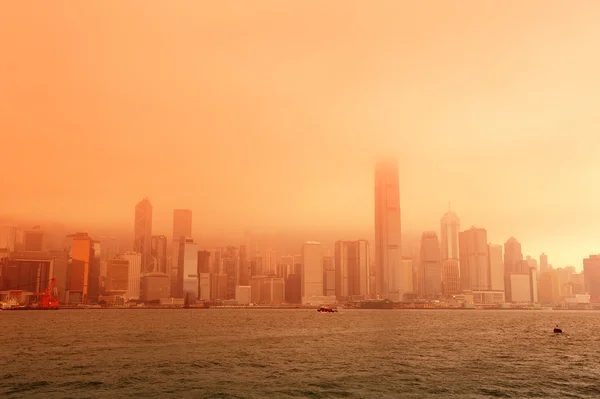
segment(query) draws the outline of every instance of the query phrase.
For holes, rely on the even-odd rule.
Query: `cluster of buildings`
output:
[[[48,250],[44,244],[44,233],[38,226],[28,230],[6,227],[0,229],[0,296],[18,296],[25,302],[44,290],[52,277],[56,277],[56,295],[63,304],[97,304],[118,305],[133,301],[169,305],[200,301],[242,305],[257,304],[289,304],[318,305],[379,299],[400,302],[420,300],[449,301],[477,304],[532,303],[557,304],[564,303],[579,304],[600,301],[600,254],[583,260],[583,273],[577,273],[574,267],[552,268],[545,253],[537,260],[524,255],[520,244],[513,236],[502,245],[489,244],[486,229],[475,227],[460,231],[460,218],[450,210],[440,219],[440,230],[423,232],[417,249],[403,247],[402,238],[398,170],[395,163],[381,162],[375,168],[375,238],[373,249],[368,240],[338,241],[330,248],[324,248],[320,242],[306,241],[296,254],[278,255],[276,251],[257,247],[251,243],[221,248],[204,248],[192,236],[192,212],[188,209],[174,209],[172,236],[153,235],[152,222],[153,208],[147,197],[135,206],[134,233],[132,246],[123,251],[116,237],[102,236],[95,240],[86,233],[77,233],[67,236],[63,248]]]

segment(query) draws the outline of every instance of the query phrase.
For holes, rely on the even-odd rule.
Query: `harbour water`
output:
[[[82,398],[149,397],[263,398],[267,397],[348,398],[485,398],[491,397],[600,398],[600,311],[499,311],[371,310],[343,310],[339,313],[322,314],[312,310],[183,310],[77,310],[0,312],[2,340],[0,347],[0,396],[15,398]],[[551,332],[557,323],[566,333],[557,336]]]

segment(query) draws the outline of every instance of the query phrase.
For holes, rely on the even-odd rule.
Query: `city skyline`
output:
[[[599,170],[588,150],[600,145],[597,111],[600,59],[596,50],[600,4],[532,1],[504,4],[489,1],[455,7],[447,3],[434,10],[421,2],[377,3],[366,8],[356,1],[318,5],[265,2],[279,16],[266,32],[264,18],[249,5],[239,5],[235,14],[223,4],[190,4],[181,8],[152,4],[140,9],[134,19],[124,3],[108,8],[87,2],[64,8],[48,3],[31,12],[26,2],[6,3],[0,16],[7,64],[1,65],[0,86],[5,94],[0,100],[0,128],[6,164],[18,166],[21,172],[0,174],[0,186],[11,194],[0,197],[0,216],[41,224],[63,222],[73,230],[129,228],[130,204],[147,195],[155,206],[154,229],[169,238],[172,209],[194,209],[194,231],[242,231],[247,228],[318,230],[370,229],[372,221],[371,167],[377,155],[391,155],[399,159],[404,231],[419,233],[437,228],[441,206],[451,200],[463,226],[479,225],[488,229],[490,241],[501,243],[514,234],[532,255],[547,251],[556,264],[579,264],[585,254],[597,252],[600,233],[590,220],[600,220],[593,181]],[[94,145],[82,149],[80,137],[92,138]],[[305,15],[314,15],[309,35],[304,20]],[[60,184],[66,177],[80,184]]]

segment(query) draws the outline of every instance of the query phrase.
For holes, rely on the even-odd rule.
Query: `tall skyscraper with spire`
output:
[[[401,238],[401,218],[399,188],[398,167],[395,162],[377,162],[375,169],[375,232],[376,280],[375,288],[377,296],[381,299],[401,300],[403,289],[403,280]]]
[[[147,197],[136,205],[135,209],[134,230],[134,243],[133,247],[135,251],[141,254],[141,273],[147,273],[152,271],[152,264],[153,260],[151,250],[152,252],[152,205]]]

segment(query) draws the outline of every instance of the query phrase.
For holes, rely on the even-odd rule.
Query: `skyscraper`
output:
[[[123,253],[120,258],[127,260],[129,265],[128,274],[128,281],[127,296],[129,300],[137,300],[140,298],[141,268],[141,261],[142,257],[140,253],[131,251]]]
[[[490,290],[491,288],[488,253],[487,231],[482,228],[471,227],[470,229],[459,233],[460,274],[461,280],[461,290],[468,290],[477,291],[484,290]]]
[[[369,298],[369,265],[370,261],[369,244],[367,240],[358,240],[356,241],[337,241],[335,244],[334,262],[335,266],[335,294],[338,300],[348,300],[354,297],[365,299]]]
[[[167,237],[163,235],[159,235],[157,236],[152,236],[151,247],[151,252],[153,260],[153,270],[151,271],[167,274]]]
[[[458,236],[460,229],[460,220],[456,214],[449,210],[441,219],[440,223],[441,227],[441,257],[442,261],[450,259],[457,260],[459,259],[459,247]]]
[[[517,279],[512,279],[510,274],[527,274],[526,262],[523,261],[523,257],[521,245],[514,237],[510,237],[504,245],[504,262],[505,284],[506,300],[509,302],[513,301],[512,296],[512,290],[511,283],[514,281],[520,281]]]
[[[548,256],[544,253],[543,252],[540,256],[540,274],[544,274],[545,272],[549,271]]]
[[[24,232],[23,241],[25,251],[43,251],[43,236],[44,236],[43,232],[39,226],[35,226],[35,227],[31,229]]]
[[[315,301],[315,298],[323,297],[323,254],[321,242],[309,241],[302,245],[302,262],[303,264],[301,278],[301,288],[302,304],[309,304]]]
[[[100,256],[102,261],[108,261],[114,259],[119,253],[119,244],[117,238],[112,236],[101,236],[99,240],[100,244],[101,255]]]
[[[134,243],[133,247],[134,251],[141,254],[141,272],[144,273],[152,272],[152,263],[153,261],[151,253],[152,221],[152,206],[148,198],[145,198],[135,206],[134,235]]]
[[[238,248],[231,246],[227,247],[223,253],[223,263],[224,271],[227,276],[227,284],[226,299],[235,299],[235,291],[238,284],[239,260]]]
[[[504,258],[505,272],[510,273],[527,273],[521,266],[521,261],[523,261],[523,256],[521,244],[513,237],[510,237],[504,245]]]
[[[590,255],[589,258],[583,259],[583,268],[585,289],[586,291],[594,302],[600,300],[600,255]]]
[[[10,252],[14,252],[16,248],[17,228],[10,226],[5,226],[0,228],[0,249],[6,249]]]
[[[488,244],[488,258],[489,262],[490,276],[491,290],[498,291],[504,291],[505,289],[504,265],[503,258],[502,246],[498,245]]]
[[[421,238],[420,261],[420,279],[421,285],[420,290],[422,295],[430,297],[442,295],[441,276],[442,278],[442,267],[441,260],[440,245],[437,234],[434,232],[424,232]]]
[[[448,296],[454,295],[460,293],[460,278],[459,261],[451,259],[443,261],[442,270],[442,289],[443,295]]]
[[[71,258],[71,263],[68,269],[68,285],[71,299],[73,294],[79,296],[81,303],[96,303],[99,292],[99,260],[95,256],[94,245],[96,242],[86,233],[77,233],[69,236],[71,239],[71,246],[70,250]]]
[[[179,241],[181,237],[192,237],[192,211],[188,209],[174,209],[173,214],[173,237],[172,241],[175,242]]]
[[[396,162],[378,162],[375,168],[375,232],[376,280],[375,287],[377,296],[382,299],[388,299],[391,295],[400,296],[403,289],[403,279],[401,241],[401,220],[398,169]]]
[[[188,293],[190,298],[194,300],[199,297],[198,262],[198,248],[194,240],[186,237],[183,250],[183,259],[179,261],[183,263],[183,281],[182,285],[184,298]]]

